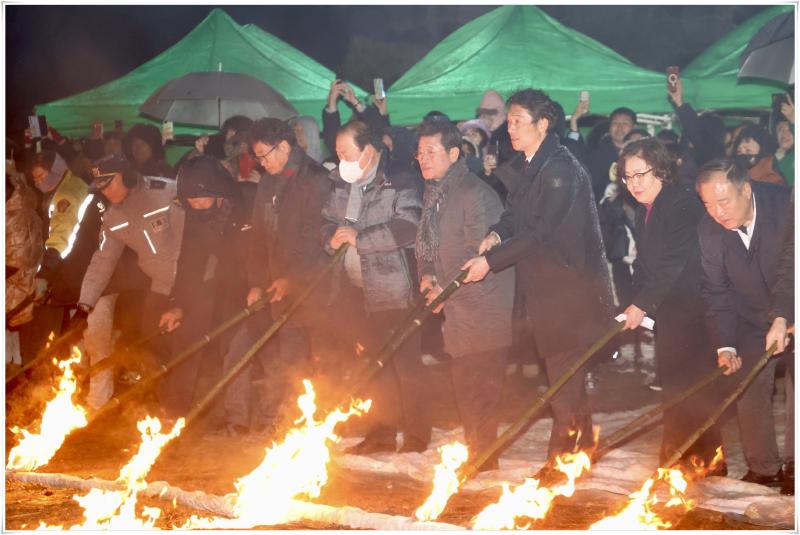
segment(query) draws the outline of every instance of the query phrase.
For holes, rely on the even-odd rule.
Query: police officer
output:
[[[77,300],[80,283],[93,251],[97,249],[100,223],[99,210],[88,191],[88,181],[71,171],[63,157],[54,150],[46,149],[32,156],[30,168],[31,177],[36,187],[43,195],[42,213],[48,225],[44,251],[34,281],[34,319],[21,333],[21,347],[23,355],[32,356],[41,349],[51,332],[59,333],[66,306],[73,306]]]
[[[159,177],[145,177],[137,174],[123,156],[111,155],[99,161],[92,169],[94,180],[89,189],[93,193],[101,193],[110,205],[103,215],[99,248],[94,253],[82,283],[74,322],[86,317],[90,325],[95,318],[87,317],[95,312],[113,316],[113,306],[97,308],[102,296],[116,293],[126,288],[110,288],[109,283],[127,245],[138,256],[138,268],[149,278],[150,284],[144,300],[141,331],[148,334],[157,328],[161,313],[167,308],[168,298],[174,282],[184,223],[184,210],[174,201],[176,193],[175,180]],[[149,348],[162,360],[168,360],[169,354],[164,339],[157,339],[156,344]],[[119,266],[134,271],[137,266]],[[126,277],[117,277],[121,282],[129,282]]]

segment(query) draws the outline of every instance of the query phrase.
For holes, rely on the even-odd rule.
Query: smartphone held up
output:
[[[384,89],[384,84],[382,78],[373,78],[374,95],[376,100],[385,100],[386,96]]]
[[[670,93],[675,93],[678,87],[678,83],[680,80],[680,70],[678,66],[670,66],[666,68],[667,88]]]

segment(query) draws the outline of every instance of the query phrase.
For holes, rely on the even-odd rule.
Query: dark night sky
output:
[[[25,125],[25,117],[34,105],[62,98],[118,78],[179,41],[216,6],[42,6],[5,4],[6,58],[6,118],[8,134],[17,135]],[[240,24],[253,23],[293,45],[327,67],[366,88],[373,75],[385,78],[388,86],[450,32],[496,6],[227,6],[221,6]],[[542,6],[543,10],[561,22],[604,43],[640,66],[660,70],[671,64],[685,65],[735,26],[768,6],[570,6]]]

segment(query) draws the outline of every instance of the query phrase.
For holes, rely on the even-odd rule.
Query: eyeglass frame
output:
[[[277,149],[280,144],[280,142],[274,145],[268,152],[260,156],[256,154],[254,150],[253,151],[253,156],[260,162],[261,162],[267,158],[271,153]],[[262,142],[262,144],[266,144],[264,143]]]
[[[629,182],[635,182],[633,181],[641,182],[646,175],[654,170],[656,168],[652,167],[644,171],[637,173],[635,173],[629,177],[622,175],[620,177],[621,182],[625,185],[628,185]]]

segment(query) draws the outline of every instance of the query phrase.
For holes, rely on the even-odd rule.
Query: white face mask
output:
[[[360,180],[363,175],[363,171],[359,165],[358,160],[354,161],[340,160],[339,165],[339,169],[340,175],[345,182],[352,184]]]

